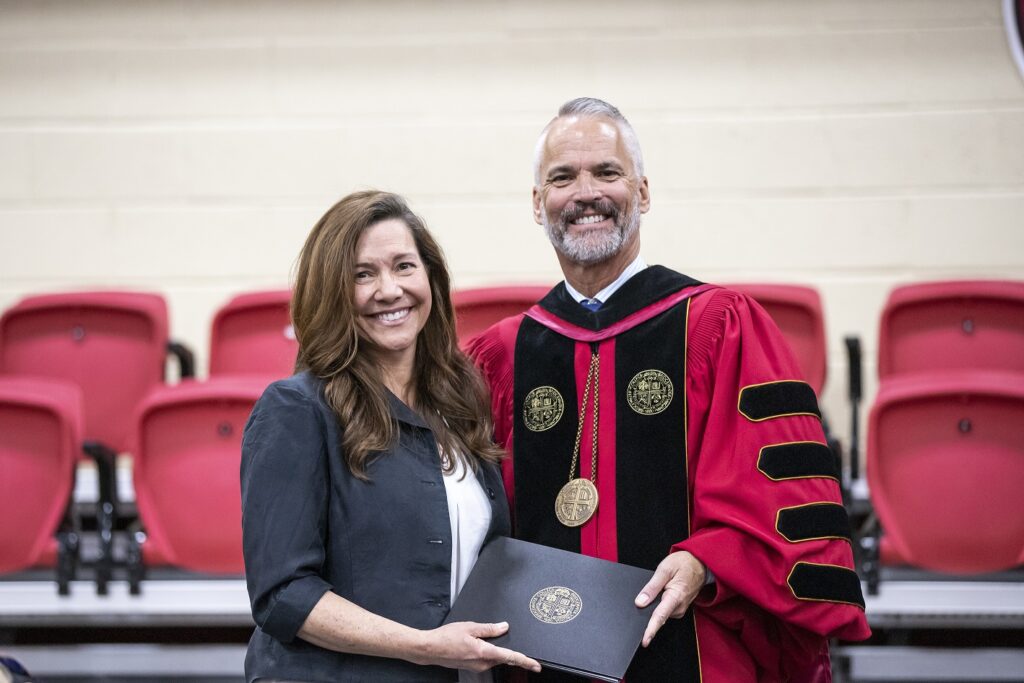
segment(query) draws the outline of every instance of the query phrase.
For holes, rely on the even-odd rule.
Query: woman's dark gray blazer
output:
[[[320,681],[440,681],[457,679],[456,671],[437,667],[419,667],[401,660],[337,653],[313,645],[297,637],[298,629],[324,593],[332,591],[369,611],[420,630],[440,626],[450,607],[451,526],[436,441],[423,419],[389,393],[390,408],[400,427],[400,442],[367,465],[368,483],[351,476],[339,445],[342,426],[323,399],[323,383],[307,372],[271,384],[256,404],[243,437],[241,473],[244,554],[248,590],[257,627],[249,643],[245,664],[247,682],[259,677]],[[477,475],[491,502],[492,518],[487,538],[509,534],[509,511],[497,466],[484,466]]]

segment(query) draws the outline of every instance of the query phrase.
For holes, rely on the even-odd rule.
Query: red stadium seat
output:
[[[216,313],[211,329],[210,363],[209,376],[236,374],[258,374],[274,378],[288,377],[293,373],[298,347],[291,321],[289,308],[291,295],[290,290],[274,290],[242,294],[233,298]]]
[[[457,337],[462,345],[500,320],[524,312],[550,291],[550,286],[534,285],[491,287],[459,290],[452,293],[453,302],[456,316]]]
[[[794,353],[806,380],[820,397],[827,374],[827,348],[822,301],[817,289],[806,286],[779,284],[756,284],[743,283],[725,285],[729,288],[750,296],[767,311],[782,332]]]
[[[892,291],[883,311],[880,328],[878,369],[880,378],[924,371],[964,369],[997,369],[1024,372],[1024,281],[950,281],[915,284],[899,287]]]
[[[0,377],[0,520],[0,573],[14,572],[34,566],[52,566],[57,554],[56,531],[68,507],[74,480],[74,467],[81,440],[81,394],[74,384],[53,380],[22,377]]]
[[[167,309],[163,298],[156,294],[132,292],[78,292],[27,297],[5,312],[0,320],[0,374],[41,376],[68,380],[78,384],[83,393],[85,417],[84,438],[101,442],[118,452],[127,451],[130,436],[132,411],[149,391],[163,382],[168,339]]]
[[[892,378],[882,383],[870,415],[867,470],[872,500],[884,531],[880,557],[884,564],[909,564],[934,571],[967,574],[1004,570],[1024,563],[1024,507],[1019,503],[1024,486],[1024,375],[984,371],[953,371]]]
[[[239,478],[241,440],[244,427],[253,406],[267,385],[266,377],[220,377],[203,383],[189,382],[155,391],[145,400],[137,414],[134,477],[137,506],[146,537],[142,547],[142,558],[146,565],[170,565],[201,572],[239,574],[243,572],[241,537],[241,508]]]
[[[97,509],[100,545],[96,574],[97,591],[105,595],[113,564],[113,532],[117,525],[119,498],[116,491],[115,456],[130,449],[133,412],[147,393],[163,384],[167,351],[177,354],[182,377],[192,376],[192,355],[185,347],[169,342],[167,309],[164,299],[158,294],[121,291],[92,291],[29,296],[0,316],[0,375],[48,377],[72,382],[81,389],[84,420],[82,449],[98,462],[100,504]]]

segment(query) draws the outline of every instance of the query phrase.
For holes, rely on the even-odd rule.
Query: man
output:
[[[863,639],[869,635],[832,453],[825,444],[816,399],[775,326],[762,309],[739,293],[701,283],[660,266],[648,267],[639,255],[641,215],[649,210],[650,195],[637,136],[618,109],[600,100],[583,98],[567,102],[540,136],[535,157],[534,215],[554,246],[565,280],[525,314],[502,321],[473,340],[470,351],[490,384],[497,440],[511,453],[503,468],[517,537],[657,571],[635,602],[642,607],[661,594],[627,681],[830,681],[827,638]]]

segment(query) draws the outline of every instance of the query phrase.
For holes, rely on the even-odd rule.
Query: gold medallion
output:
[[[561,395],[553,386],[540,386],[530,391],[524,399],[523,416],[525,426],[532,431],[537,432],[545,431],[556,425],[564,412],[564,402]]]
[[[530,599],[530,610],[532,615],[541,622],[549,624],[561,624],[572,620],[581,612],[583,604],[580,595],[571,589],[561,586],[552,586],[537,591]]]
[[[556,518],[564,525],[570,527],[577,527],[583,525],[593,516],[598,504],[598,492],[594,483],[587,479],[577,478],[571,480],[561,488],[556,498],[555,505]]]
[[[626,399],[629,406],[637,413],[643,415],[652,415],[660,413],[668,408],[673,399],[674,387],[668,375],[660,370],[650,369],[641,371],[634,376],[629,383],[626,390]]]

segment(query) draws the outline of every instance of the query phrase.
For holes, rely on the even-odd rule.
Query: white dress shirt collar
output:
[[[565,281],[565,287],[572,298],[579,303],[588,299],[595,299],[603,303],[607,302],[610,297],[627,281],[636,274],[648,267],[642,256],[638,255],[634,261],[630,263],[614,281],[601,290],[593,297],[587,297],[581,293]]]

